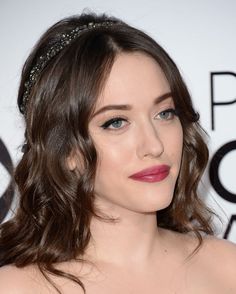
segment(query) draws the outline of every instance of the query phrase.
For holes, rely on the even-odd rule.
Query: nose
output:
[[[157,127],[156,127],[152,122],[148,121],[143,123],[138,127],[137,142],[137,155],[141,160],[145,157],[158,157],[163,153],[164,149],[163,140],[162,142],[161,137],[158,133]]]

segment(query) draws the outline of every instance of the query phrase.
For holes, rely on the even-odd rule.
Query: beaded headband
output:
[[[22,101],[20,105],[20,110],[22,114],[26,114],[26,109],[27,103],[29,99],[30,93],[32,88],[39,76],[50,60],[67,46],[80,35],[81,31],[88,30],[95,28],[102,27],[107,27],[112,25],[116,23],[115,21],[106,21],[98,23],[94,22],[91,22],[87,24],[79,26],[72,30],[71,32],[62,34],[61,37],[58,42],[57,42],[49,48],[45,55],[40,56],[38,61],[34,67],[30,71],[28,80],[24,83],[25,89],[23,96]]]

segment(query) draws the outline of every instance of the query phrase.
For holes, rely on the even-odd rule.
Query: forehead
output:
[[[167,80],[162,70],[156,61],[143,53],[136,52],[138,53],[122,53],[117,56],[112,67],[109,75],[105,83],[102,91],[99,97],[98,96],[97,106],[105,105],[113,103],[122,104],[134,104],[139,102],[144,103],[167,92],[170,92],[170,88]]]

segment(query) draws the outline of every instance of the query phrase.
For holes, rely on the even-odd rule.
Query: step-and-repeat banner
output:
[[[0,192],[0,222],[8,219],[17,205],[16,188],[13,184],[11,175],[22,154],[19,148],[23,141],[24,125],[16,107],[16,99],[21,70],[24,61],[40,35],[51,25],[63,17],[82,12],[85,8],[114,15],[143,30],[157,40],[168,52],[178,65],[191,93],[195,107],[200,114],[202,125],[209,135],[207,139],[210,152],[210,160],[200,190],[202,196],[210,207],[221,217],[222,223],[215,219],[216,234],[221,237],[236,242],[236,79],[236,20],[235,16],[236,4],[235,0],[221,1],[202,0],[198,1],[188,0],[173,1],[169,0],[152,0],[147,1],[141,0],[100,1],[54,0],[29,1],[25,0],[17,1],[10,0],[0,2],[0,34],[1,38],[0,61]]]

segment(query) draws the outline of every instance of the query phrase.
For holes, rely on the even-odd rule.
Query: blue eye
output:
[[[173,119],[176,114],[177,116],[177,113],[175,109],[167,109],[159,113],[158,114],[159,119],[164,120],[169,120]]]
[[[127,122],[127,120],[119,117],[115,117],[117,118],[113,118],[104,123],[101,127],[104,129],[109,129],[113,130],[116,129],[120,129],[122,127],[122,123],[123,121]],[[109,127],[112,126],[112,128]]]

